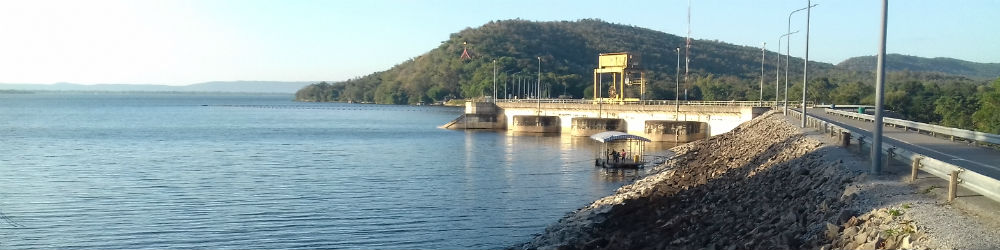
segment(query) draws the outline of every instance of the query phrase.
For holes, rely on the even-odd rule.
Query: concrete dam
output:
[[[531,133],[567,133],[576,136],[586,136],[605,131],[619,131],[642,136],[655,141],[678,142],[687,142],[702,139],[730,131],[738,125],[762,114],[771,108],[756,102],[685,102],[683,106],[663,101],[658,103],[652,102],[627,103],[623,102],[607,102],[597,103],[592,100],[497,100],[500,102],[466,102],[464,115],[440,127],[450,129],[489,129]]]

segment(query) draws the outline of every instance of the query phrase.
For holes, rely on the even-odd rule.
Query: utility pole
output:
[[[873,134],[873,144],[871,148],[872,174],[880,174],[882,166],[881,152],[883,131],[883,98],[885,75],[886,35],[887,37],[887,10],[888,0],[882,0],[882,14],[880,39],[877,62],[876,97]]]

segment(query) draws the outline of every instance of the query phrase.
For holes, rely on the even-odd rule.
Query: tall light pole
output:
[[[779,107],[778,106],[779,100],[780,95],[779,94],[780,87],[779,86],[780,72],[781,66],[780,68],[781,57],[780,53],[781,41],[783,37],[789,36],[798,32],[798,30],[793,32],[782,35],[778,40],[779,41],[778,46],[777,52],[779,53],[776,59],[777,59],[776,68],[776,80],[775,87],[776,85],[775,94],[776,92],[775,99],[775,108]],[[786,76],[787,78],[787,74],[786,72]],[[786,85],[787,87],[787,82]]]
[[[508,99],[509,92],[507,89],[507,83],[513,78],[508,73],[514,70],[508,70],[502,73],[503,74],[507,76],[507,79],[503,81],[504,95],[501,97],[504,97],[504,99]]]
[[[520,71],[513,74],[511,85],[511,92],[515,92],[510,95],[516,99],[519,95],[519,90],[520,78],[519,74],[523,72]]]
[[[521,94],[524,99],[526,99],[530,97],[530,87],[529,83],[530,81],[530,77],[531,76],[527,75],[522,78],[522,81]]]
[[[788,75],[789,62],[790,50],[790,35],[786,39],[786,57],[785,80],[785,89],[783,105],[784,107],[783,115],[787,115],[788,108],[787,105]],[[790,13],[788,19],[787,33],[791,33],[790,30],[791,18],[793,14],[799,11],[805,10],[816,5],[807,5],[807,7],[795,10]]]
[[[517,99],[517,93],[518,85],[522,82],[518,81],[521,80],[518,78],[517,73],[521,73],[522,72],[518,72],[516,73],[514,73],[514,77],[510,80],[512,80],[510,83],[510,92],[515,92],[510,94],[512,98]]]
[[[677,58],[676,71],[675,81],[676,79],[675,92],[675,120],[679,120],[679,96],[680,88],[679,90],[680,74],[680,49],[678,46],[676,49]]]
[[[496,63],[496,59],[494,59],[493,62],[493,102],[495,102],[497,98],[497,89],[496,78],[497,72]]]
[[[540,81],[541,77],[540,72],[541,60],[541,56],[537,57],[538,61],[538,70],[537,74],[538,78],[536,84],[536,92],[537,108],[540,116],[540,98],[541,100],[540,91],[541,91],[540,86]]]
[[[778,44],[776,60],[776,68],[775,91],[775,103],[774,108],[776,109],[778,108],[779,96],[779,90],[780,72],[781,66],[780,68],[781,56],[780,50],[781,46],[781,41],[784,36],[788,36],[790,34],[785,34],[778,38],[779,43]]]
[[[521,76],[518,76],[519,73],[522,73],[521,72],[515,73],[514,80],[515,84],[511,87],[514,91],[514,95],[515,99],[518,99],[521,95]]]
[[[760,94],[759,101],[763,103],[763,85],[765,74],[764,70],[765,70],[764,66],[765,58],[765,54],[766,42],[764,42],[761,48],[762,52],[761,69],[760,90]]]
[[[809,47],[809,41],[811,9],[812,5],[811,0],[807,0],[807,19],[806,34],[805,53],[803,73],[803,86],[802,91],[801,114],[801,122],[800,124],[802,128],[806,128],[806,116],[807,118],[806,101],[807,85],[808,73]]]
[[[603,74],[597,74],[597,77],[599,85],[596,92],[598,94],[595,98],[599,105],[599,117],[597,118],[603,118],[603,88]]]
[[[874,120],[873,137],[872,135],[873,143],[871,154],[872,166],[871,172],[874,174],[880,174],[882,166],[881,151],[882,144],[883,116],[882,112],[883,106],[883,96],[885,76],[885,65],[887,26],[887,10],[888,0],[882,0],[882,7],[881,34],[880,38],[877,62],[876,98]]]

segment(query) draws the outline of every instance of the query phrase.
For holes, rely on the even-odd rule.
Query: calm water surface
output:
[[[597,145],[585,137],[516,135],[489,131],[455,131],[435,128],[459,116],[461,108],[291,102],[291,95],[104,94],[40,93],[0,95],[0,249],[46,248],[268,248],[499,248],[526,241],[565,214],[609,194],[629,180],[594,168],[589,162]]]

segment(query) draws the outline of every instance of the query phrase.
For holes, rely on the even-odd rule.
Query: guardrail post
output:
[[[845,149],[849,147],[850,143],[850,133],[843,131],[841,131],[840,134],[840,146],[845,148]]]
[[[956,197],[957,192],[958,178],[959,171],[952,171],[950,175],[949,187],[948,194],[948,202],[952,202]]]
[[[920,160],[923,158],[918,158],[914,159],[911,165],[910,182],[912,183],[916,181],[919,168],[920,168]]]

